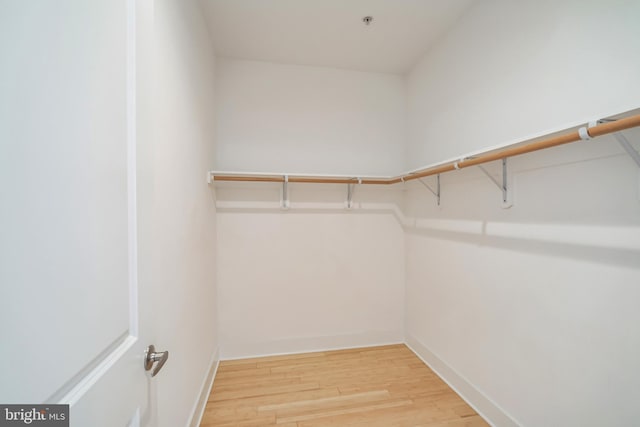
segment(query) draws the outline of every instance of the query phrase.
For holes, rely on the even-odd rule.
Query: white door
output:
[[[140,200],[145,200],[145,166],[151,154],[144,127],[144,79],[136,79],[147,66],[145,49],[152,13],[152,3],[145,0],[0,0],[0,379],[0,404],[70,403],[71,426],[82,427],[152,426],[155,422],[154,381],[143,369],[143,351],[155,337],[149,304],[150,284],[139,278],[137,264],[145,255],[145,234],[139,231],[138,211],[148,209]]]

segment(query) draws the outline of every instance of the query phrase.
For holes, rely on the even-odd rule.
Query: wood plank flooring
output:
[[[206,407],[201,427],[252,426],[308,427],[327,426],[393,427],[417,426],[440,427],[477,427],[489,425],[404,345],[387,346],[269,357],[221,362]]]

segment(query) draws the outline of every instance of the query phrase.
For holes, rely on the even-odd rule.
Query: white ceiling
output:
[[[331,67],[364,71],[395,73],[405,73],[417,62],[428,49],[458,18],[474,0],[203,0],[216,52],[219,56],[283,63]],[[372,15],[375,20],[368,26],[364,25],[362,17]]]

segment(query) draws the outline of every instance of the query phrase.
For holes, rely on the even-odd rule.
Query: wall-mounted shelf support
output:
[[[506,209],[512,207],[513,203],[511,199],[511,193],[510,189],[508,185],[508,175],[507,158],[502,158],[502,183],[499,183],[497,179],[492,176],[482,165],[478,165],[479,169],[495,184],[502,193],[502,207]]]
[[[360,178],[354,178],[354,180],[357,179],[357,184],[356,182],[347,184],[347,198],[346,203],[345,205],[347,209],[351,209],[353,206],[353,197],[355,190],[355,186],[362,183],[362,179]]]
[[[440,174],[437,174],[436,190],[433,189],[426,183],[421,179],[417,180],[436,197],[437,206],[440,207],[441,199],[441,191],[440,178]]]
[[[621,132],[617,132],[613,134],[619,143],[640,169],[640,153],[637,151],[635,149],[627,139]]]
[[[289,191],[289,186],[288,188],[289,180],[289,176],[284,174],[283,179],[283,184],[281,194],[281,208],[286,210],[290,208]]]
[[[626,152],[631,158],[635,162],[639,169],[638,184],[638,197],[640,200],[640,153],[635,149],[624,135],[620,132],[614,132],[613,135]]]
[[[567,144],[591,139],[608,134],[618,134],[624,130],[640,126],[640,113],[632,116],[616,119],[605,119],[590,123],[586,126],[541,139],[490,150],[457,160],[435,165],[404,173],[398,176],[372,176],[358,179],[358,183],[369,185],[393,185],[465,168],[479,165],[499,160],[503,160],[502,185],[482,168],[483,172],[489,176],[502,192],[502,208],[510,208],[513,204],[513,187],[512,180],[507,178],[507,158]],[[250,182],[270,182],[283,183],[281,204],[284,209],[289,208],[288,183],[346,184],[352,186],[348,188],[347,203],[348,207],[352,206],[354,179],[344,175],[319,175],[268,173],[244,173],[211,171],[207,179],[209,183],[221,181]],[[628,142],[624,136],[616,136],[622,145],[636,163],[640,166],[640,154]],[[432,191],[437,196],[438,192]]]

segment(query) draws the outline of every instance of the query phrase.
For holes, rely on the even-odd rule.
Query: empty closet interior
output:
[[[271,424],[300,427],[330,423],[334,404],[349,408],[356,426],[470,425],[519,426],[631,427],[640,421],[640,47],[640,0],[625,0],[1,0],[0,17],[0,405],[24,404],[24,412],[0,411],[5,418],[37,414],[36,405],[68,405],[72,427],[196,427],[220,411],[239,416],[269,413]],[[295,402],[265,401],[247,407],[233,399],[248,395],[242,375],[261,377],[253,398],[273,379],[271,391],[300,390]],[[412,388],[416,376],[437,388],[445,420],[411,412],[431,403]],[[349,405],[365,402],[359,413],[383,407],[406,418],[363,422]],[[290,410],[329,402],[328,415],[312,419]],[[206,413],[207,400],[228,402]]]
[[[206,177],[216,198],[216,277],[220,358],[224,360],[269,355],[405,343],[495,425],[630,425],[638,418],[640,338],[640,178],[638,117],[640,105],[640,4],[630,1],[530,1],[482,0],[428,1],[246,1],[212,0],[203,2],[210,40],[215,52],[213,136],[216,154]]]

